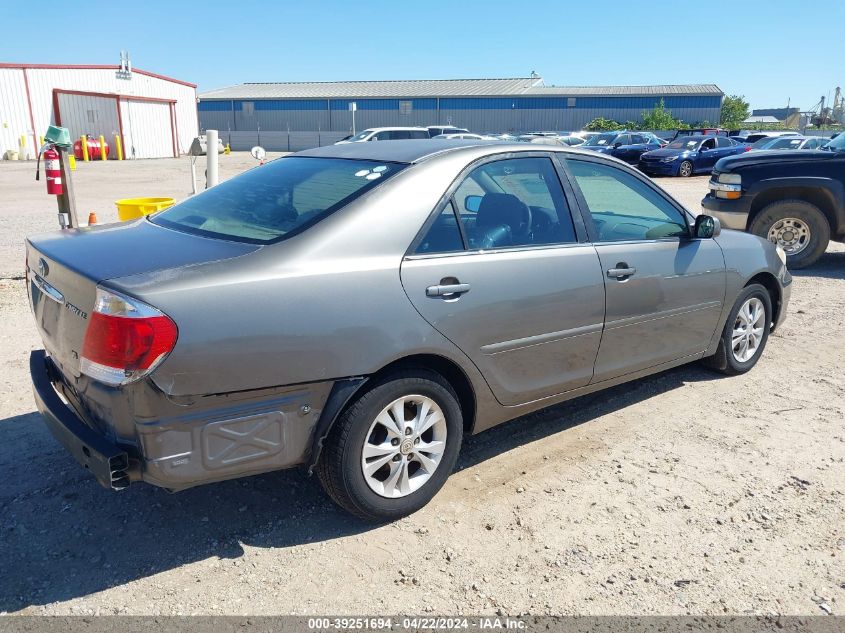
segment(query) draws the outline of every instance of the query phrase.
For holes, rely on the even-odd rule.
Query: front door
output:
[[[695,164],[695,171],[701,171],[710,172],[718,159],[721,157],[716,147],[716,137],[710,137],[703,141],[698,151],[698,159]]]
[[[402,263],[401,278],[405,292],[422,317],[459,348],[481,371],[498,401],[506,405],[520,404],[589,384],[603,327],[605,292],[598,257],[592,245],[578,241],[568,205],[554,164],[548,154],[522,158],[502,158],[486,161],[467,172],[422,235],[413,251]]]
[[[725,265],[720,247],[713,239],[692,239],[685,215],[654,185],[627,171],[608,164],[579,159],[568,159],[567,163],[580,192],[600,260],[606,291],[606,320],[593,380],[598,382],[703,352],[709,346],[720,316],[725,294]]]

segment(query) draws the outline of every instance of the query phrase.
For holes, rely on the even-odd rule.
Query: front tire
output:
[[[679,166],[679,172],[678,172],[681,177],[689,177],[693,175],[694,167],[691,161],[683,160]]]
[[[727,375],[737,375],[747,372],[756,365],[765,348],[771,327],[773,317],[771,298],[766,288],[759,284],[751,284],[743,289],[737,298],[726,322],[715,354],[702,360],[706,367]]]
[[[342,413],[326,439],[316,470],[322,485],[334,502],[355,516],[374,522],[390,521],[409,515],[426,505],[445,483],[456,463],[462,440],[463,420],[457,397],[453,389],[439,374],[426,370],[397,372],[377,381]]]
[[[765,238],[781,247],[786,252],[788,268],[797,269],[809,266],[816,262],[826,250],[830,239],[830,227],[826,218],[820,209],[811,203],[801,200],[784,200],[767,205],[754,218],[749,228],[751,233]]]

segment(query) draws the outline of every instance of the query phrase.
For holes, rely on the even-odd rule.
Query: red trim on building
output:
[[[24,80],[27,103],[33,139],[33,144],[35,148],[36,155],[40,149],[38,139],[37,131],[35,125],[32,107],[32,103],[27,74],[26,70],[24,67],[22,70]]]
[[[89,91],[75,90],[55,88],[54,93],[88,96],[116,99],[127,101],[141,101],[167,103],[176,103],[178,100],[132,95],[127,95],[115,93],[108,93]]]
[[[58,93],[54,88],[52,96],[53,103],[54,119],[56,126],[62,126],[61,116],[58,97]]]
[[[27,68],[36,69],[87,69],[110,70],[120,70],[120,65],[97,65],[75,64],[24,64],[18,63],[0,62],[0,68],[19,68],[23,69]],[[140,69],[133,69],[132,72],[186,86],[196,88],[196,84],[177,79],[167,76]]]
[[[174,132],[175,144],[176,148],[175,157],[179,157],[181,153],[181,148],[178,130],[178,118],[176,110],[176,104],[171,105],[172,114],[172,118],[174,126]]]

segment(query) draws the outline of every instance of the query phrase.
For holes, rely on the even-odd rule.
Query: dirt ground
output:
[[[141,484],[117,494],[100,488],[52,438],[34,409],[28,378],[28,352],[39,346],[23,283],[23,236],[56,227],[53,203],[34,180],[33,163],[0,163],[0,468],[0,612],[36,614],[524,614],[845,614],[845,315],[845,248],[836,244],[813,269],[796,273],[788,320],[772,337],[759,365],[747,375],[724,379],[692,365],[575,400],[467,439],[457,471],[429,507],[406,519],[376,528],[351,519],[328,502],[314,479],[299,471],[279,472],[172,494]],[[188,160],[182,159],[81,165],[75,179],[80,212],[96,211],[101,221],[115,220],[114,199],[147,195],[185,197],[190,191]],[[657,181],[695,211],[706,190],[706,177]],[[254,163],[247,154],[221,157],[221,176],[230,176]]]

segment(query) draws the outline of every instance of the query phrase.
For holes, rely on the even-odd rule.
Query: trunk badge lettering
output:
[[[80,317],[87,320],[88,314],[80,309],[76,306],[68,302],[65,302],[65,307],[70,311]]]
[[[49,267],[47,263],[44,258],[39,258],[38,266],[38,270],[41,277],[46,277],[49,273]]]

